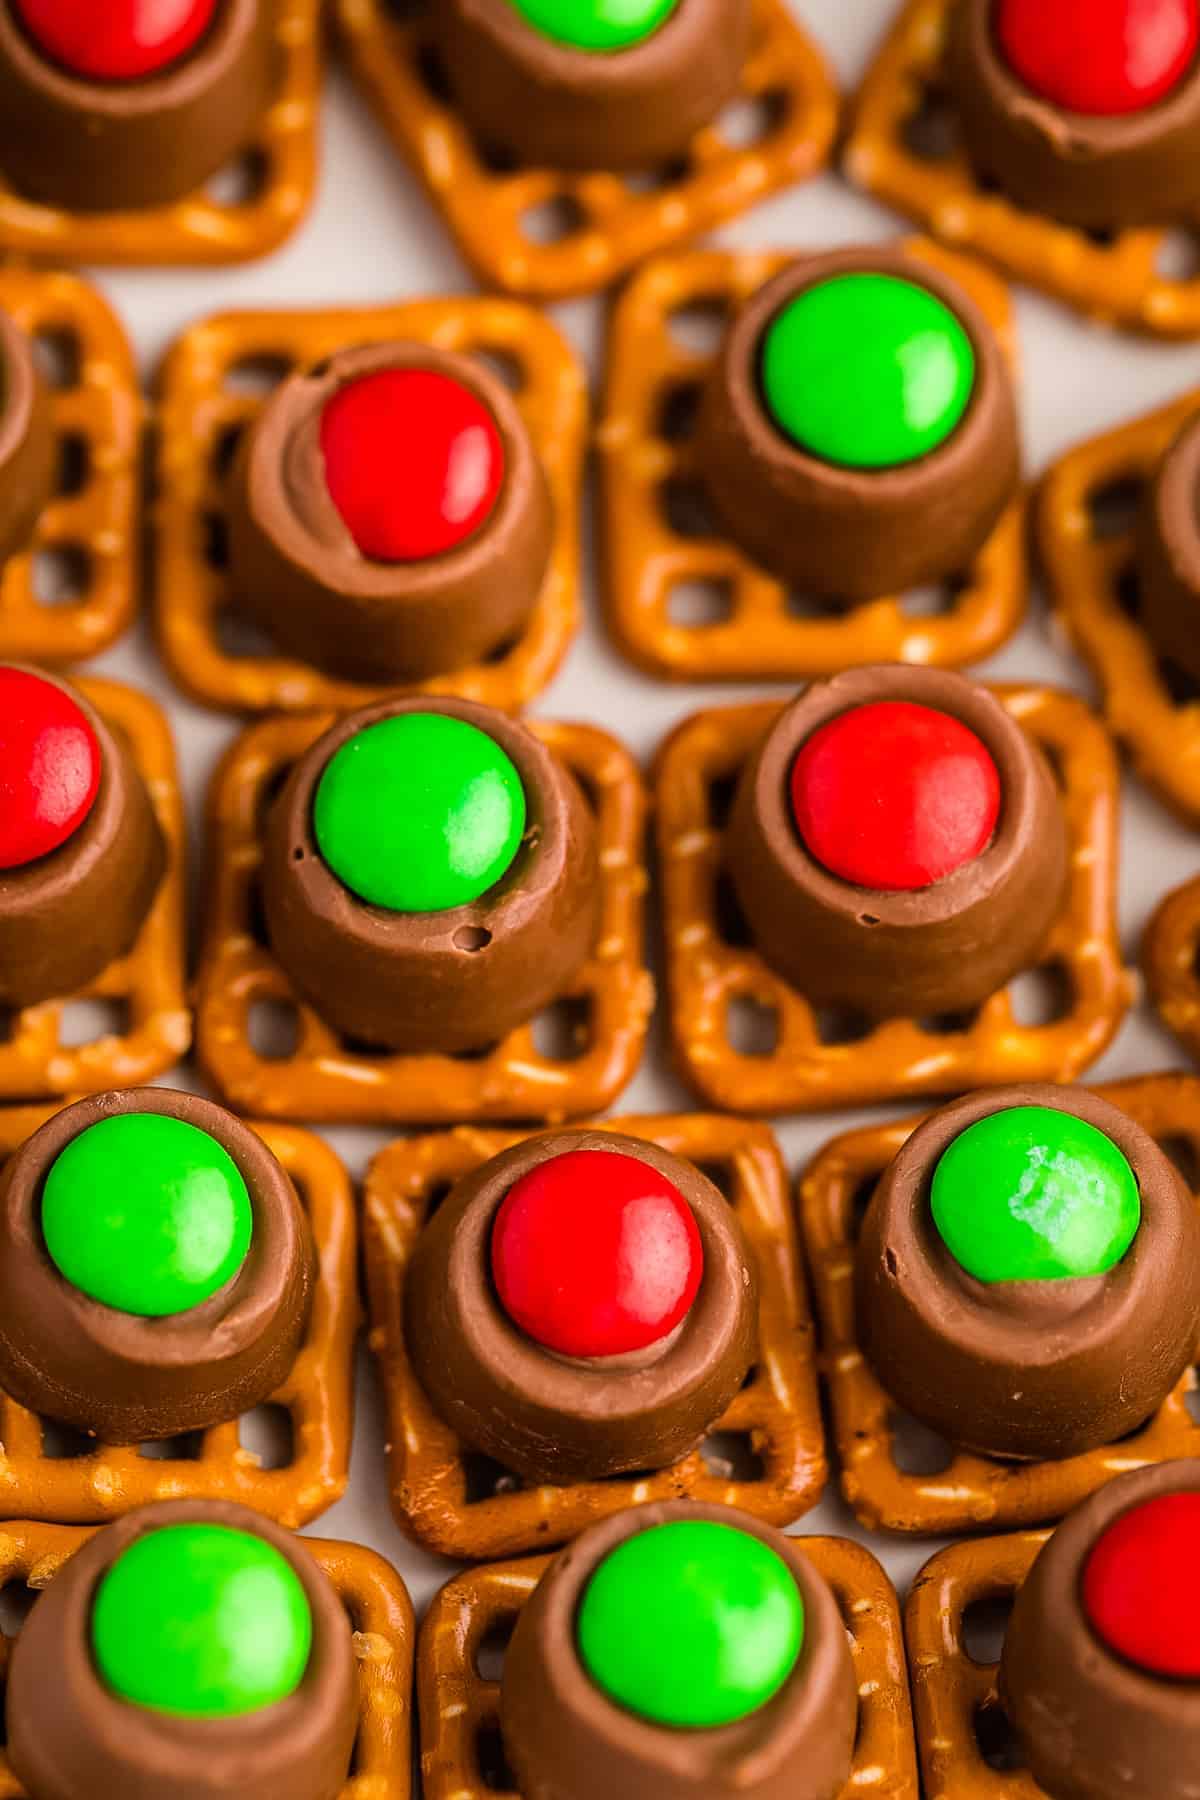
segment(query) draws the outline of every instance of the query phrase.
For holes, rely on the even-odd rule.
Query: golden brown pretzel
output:
[[[897,1459],[896,1408],[859,1349],[854,1316],[854,1248],[863,1206],[875,1182],[921,1120],[912,1118],[845,1134],[833,1140],[809,1165],[798,1188],[801,1225],[812,1277],[820,1337],[820,1368],[828,1389],[843,1495],[865,1527],[930,1535],[1020,1526],[1059,1518],[1111,1478],[1129,1469],[1200,1453],[1200,1429],[1189,1412],[1188,1397],[1198,1385],[1191,1369],[1145,1427],[1116,1445],[1053,1463],[1006,1462],[945,1448],[945,1466],[927,1474],[904,1471]],[[1191,1186],[1200,1176],[1200,1078],[1157,1074],[1097,1088],[1168,1148],[1191,1160]]]
[[[1161,900],[1147,928],[1141,955],[1149,993],[1164,1022],[1194,1058],[1200,1058],[1200,976],[1197,966],[1200,956],[1200,877],[1183,884]]]
[[[779,1526],[794,1521],[818,1501],[828,1475],[812,1357],[812,1329],[779,1148],[767,1127],[711,1116],[620,1117],[613,1127],[699,1164],[727,1193],[755,1255],[760,1284],[760,1346],[754,1373],[702,1448],[671,1468],[653,1475],[538,1489],[521,1488],[515,1477],[471,1454],[434,1412],[418,1384],[405,1347],[402,1315],[405,1274],[419,1232],[437,1194],[524,1136],[465,1127],[453,1132],[398,1141],[376,1159],[367,1178],[364,1202],[365,1255],[373,1350],[381,1367],[389,1415],[392,1500],[400,1524],[428,1547],[445,1555],[480,1559],[554,1545],[632,1503],[685,1497],[732,1505]],[[731,1452],[747,1458],[747,1468],[720,1468]]]
[[[387,0],[336,0],[335,12],[354,72],[397,146],[413,166],[483,285],[544,300],[559,299],[604,288],[656,251],[708,231],[774,192],[805,180],[824,166],[832,146],[839,108],[836,89],[824,59],[783,0],[754,0],[754,39],[743,77],[741,102],[764,107],[762,139],[745,148],[722,136],[717,124],[695,136],[684,169],[645,186],[602,171],[571,175],[545,170],[498,171],[489,165],[450,105],[432,91],[427,78],[428,16],[436,0],[398,16]],[[566,222],[567,230],[549,240],[527,227],[534,214]]]
[[[698,393],[717,351],[694,349],[677,337],[676,321],[697,309],[726,318],[792,259],[780,253],[697,250],[657,259],[636,275],[613,306],[605,402],[597,437],[600,458],[604,597],[611,632],[624,653],[655,675],[684,680],[800,678],[834,673],[857,664],[891,661],[956,667],[988,656],[1018,628],[1025,611],[1028,585],[1023,498],[1014,500],[963,581],[949,588],[946,610],[928,618],[909,613],[904,597],[883,597],[846,610],[814,608],[809,616],[793,607],[788,589],[726,539],[712,521],[695,478],[691,432]],[[1003,283],[978,264],[919,239],[906,250],[958,280],[980,307],[1015,363],[1017,354],[1011,301]],[[673,595],[689,587],[709,596],[720,616],[688,622],[673,617]]]

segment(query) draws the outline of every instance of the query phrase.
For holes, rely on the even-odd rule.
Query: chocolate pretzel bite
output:
[[[0,1185],[0,1386],[29,1409],[114,1445],[167,1437],[234,1419],[268,1399],[287,1380],[308,1322],[316,1266],[310,1232],[291,1181],[260,1137],[223,1109],[194,1096],[155,1087],[87,1098],[54,1115],[8,1160]]]
[[[8,1753],[13,1771],[32,1800],[85,1800],[104,1792],[147,1800],[336,1800],[347,1778],[359,1718],[350,1618],[329,1579],[300,1540],[247,1508],[218,1502],[175,1502],[140,1509],[103,1530],[79,1548],[41,1594],[13,1646],[6,1695]]]
[[[1200,1750],[1200,1627],[1194,1574],[1200,1517],[1200,1461],[1188,1460],[1122,1475],[1069,1516],[1044,1547],[1017,1593],[1004,1647],[999,1684],[1002,1699],[1036,1782],[1051,1800],[1114,1800],[1115,1795],[1154,1795],[1159,1800],[1186,1800],[1193,1789]]]
[[[929,260],[873,247],[802,259],[761,287],[738,312],[705,387],[695,441],[696,470],[710,503],[733,540],[771,572],[811,593],[851,601],[895,592],[968,569],[1018,489],[1019,461],[1015,400],[1004,352],[989,321],[963,286]]]
[[[427,1397],[462,1440],[533,1482],[562,1486],[639,1469],[662,1469],[688,1454],[726,1410],[752,1365],[757,1339],[757,1280],[742,1229],[726,1200],[698,1168],[653,1144],[611,1132],[580,1131],[526,1139],[460,1181],[419,1238],[405,1287],[405,1334],[409,1355]]]
[[[500,1708],[504,1751],[524,1800],[598,1800],[615,1792],[660,1800],[748,1795],[767,1800],[837,1800],[851,1775],[858,1707],[846,1629],[833,1592],[793,1539],[733,1509],[687,1502],[631,1509],[590,1529],[552,1562],[523,1608],[505,1659]]]
[[[164,7],[141,0],[97,20],[96,9],[77,0],[0,0],[0,170],[22,196],[71,212],[90,213],[154,207],[177,201],[197,189],[250,142],[270,103],[278,75],[274,8],[257,0],[176,0]]]
[[[6,312],[0,309],[0,564],[28,544],[42,511],[54,493],[57,456],[50,400],[35,363],[31,341]]]
[[[547,480],[516,402],[504,383],[475,358],[414,341],[396,340],[343,351],[282,383],[243,441],[230,488],[229,542],[232,584],[240,605],[286,650],[327,673],[358,681],[416,680],[469,666],[519,635],[539,598],[551,557],[555,518]]]
[[[854,671],[809,688],[776,722],[741,775],[730,824],[729,869],[758,950],[772,967],[816,1005],[851,1005],[873,1018],[948,1013],[976,1006],[1038,957],[1061,902],[1066,876],[1066,837],[1053,779],[1039,749],[991,693],[955,673],[890,665]]]
[[[750,0],[600,0],[446,0],[435,9],[436,33],[455,100],[469,126],[487,145],[503,147],[524,165],[564,169],[635,169],[656,165],[684,152],[695,134],[710,123],[737,92],[750,41]]]
[[[0,827],[0,1004],[22,1008],[79,990],[131,947],[148,913],[166,867],[166,848],[146,786],[128,751],[89,702],[67,682],[31,668],[0,664],[0,785],[6,798]]]
[[[993,181],[1018,204],[1085,231],[1116,231],[1186,216],[1200,201],[1200,16],[1193,0],[1118,0],[1099,8],[1088,0],[959,0],[950,15],[946,68],[968,154],[978,174]]]
[[[883,1175],[868,1210],[857,1252],[856,1312],[863,1351],[896,1402],[956,1445],[993,1457],[1063,1459],[1117,1441],[1155,1413],[1193,1359],[1200,1322],[1200,1217],[1176,1169],[1143,1128],[1107,1101],[1081,1090],[1036,1085],[971,1096],[941,1109],[918,1127]]]
[[[500,1039],[563,990],[592,950],[597,917],[596,856],[592,818],[574,778],[523,725],[468,701],[395,700],[349,714],[332,726],[297,763],[267,822],[262,873],[264,908],[271,947],[296,985],[336,1030],[364,1042],[404,1052],[469,1050]]]

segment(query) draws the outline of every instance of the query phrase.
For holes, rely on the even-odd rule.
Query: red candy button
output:
[[[506,1313],[528,1336],[552,1351],[579,1358],[605,1357],[640,1350],[665,1338],[685,1317],[698,1291],[703,1269],[703,1248],[693,1214],[676,1188],[664,1176],[636,1158],[614,1152],[581,1150],[561,1154],[523,1176],[510,1190],[496,1215],[491,1244],[493,1278]]]
[[[132,81],[157,74],[192,51],[211,26],[219,0],[80,0],[14,0],[14,10],[40,50],[70,73],[94,81]]]
[[[329,493],[362,555],[385,562],[417,561],[453,550],[481,527],[494,507],[504,476],[504,450],[495,422],[488,408],[462,384],[440,373],[416,369],[383,371],[347,384],[326,404],[320,429]]]
[[[950,715],[910,702],[878,702],[855,707],[821,727],[802,747],[793,764],[791,784],[793,815],[801,837],[813,857],[830,873],[857,886],[886,891],[911,891],[939,881],[981,853],[993,835],[1000,807],[1000,781],[993,759],[978,736]]]
[[[1120,116],[1148,108],[1167,96],[1187,72],[1200,44],[1200,8],[1195,0],[998,0],[995,24],[1002,54],[1018,78],[1035,93],[1066,110],[1093,116]]]
[[[0,668],[0,869],[18,868],[46,855],[64,844],[85,820],[95,800],[101,776],[101,751],[93,730],[76,702],[58,687],[34,675],[13,668]]]
[[[1082,1588],[1083,1609],[1095,1634],[1119,1657],[1148,1672],[1186,1680],[1200,1679],[1200,1492],[1166,1495],[1142,1504],[1124,1515],[1098,1540],[1085,1567]]]

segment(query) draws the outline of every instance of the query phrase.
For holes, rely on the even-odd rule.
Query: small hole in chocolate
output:
[[[12,1640],[18,1636],[38,1597],[38,1592],[21,1579],[14,1579],[4,1584],[0,1591],[0,1633],[5,1639]]]
[[[295,1459],[295,1430],[292,1415],[286,1407],[277,1403],[265,1403],[240,1417],[238,1424],[239,1445],[253,1456],[264,1472],[290,1467]]]
[[[268,633],[254,620],[247,616],[234,600],[218,608],[214,616],[213,630],[217,645],[223,655],[233,660],[260,660],[278,655],[278,648]]]
[[[52,606],[77,604],[87,593],[91,580],[91,556],[82,544],[64,543],[35,551],[32,564],[32,585],[35,596],[41,604]]]
[[[697,357],[713,358],[721,346],[727,328],[730,312],[730,303],[725,297],[714,295],[695,299],[671,311],[667,321],[668,331],[677,346]]]
[[[476,1737],[476,1754],[480,1778],[489,1791],[507,1794],[516,1794],[517,1784],[506,1758],[499,1722],[491,1721],[480,1727]]]
[[[234,423],[223,428],[215,438],[211,454],[211,466],[213,474],[219,481],[226,479],[231,470],[242,440],[245,428],[242,423]]]
[[[552,1062],[575,1062],[588,1052],[593,1040],[593,1010],[591,996],[564,996],[553,1003],[536,1017],[532,1025],[533,1044],[538,1055]]]
[[[960,137],[957,113],[950,95],[942,88],[932,85],[922,90],[915,108],[901,125],[900,134],[903,147],[918,160],[929,162],[944,162],[956,152]]]
[[[1074,999],[1073,983],[1069,972],[1064,965],[1056,962],[1019,974],[1009,985],[1008,994],[1014,1022],[1021,1028],[1034,1029],[1054,1024],[1070,1015]]]
[[[687,540],[706,540],[719,536],[718,529],[705,492],[696,480],[680,476],[672,476],[663,482],[658,493],[666,526],[674,533]]]
[[[976,1708],[973,1719],[974,1733],[981,1758],[990,1769],[1003,1773],[1014,1772],[1026,1768],[1024,1755],[1010,1723],[998,1699],[993,1696],[983,1702]]]
[[[815,1022],[818,1039],[822,1044],[831,1046],[853,1044],[863,1041],[870,1036],[874,1028],[872,1021],[858,1009],[843,1006],[818,1009],[815,1015]]]
[[[226,209],[238,209],[252,206],[261,199],[268,185],[271,166],[269,156],[259,147],[252,147],[243,152],[217,172],[205,185],[205,196],[211,204]]]
[[[1155,273],[1162,279],[1173,282],[1193,282],[1200,274],[1200,234],[1184,227],[1177,227],[1165,232],[1155,254]]]
[[[466,953],[475,954],[484,950],[492,943],[492,933],[485,928],[477,926],[462,926],[454,934],[453,943],[456,948]]]
[[[295,1004],[290,1001],[268,998],[255,1000],[250,1007],[247,1025],[247,1036],[251,1048],[258,1057],[269,1061],[286,1061],[296,1054],[300,1040],[300,1014]]]
[[[520,393],[527,386],[527,367],[518,354],[506,347],[489,345],[471,348],[471,356],[486,367],[491,374],[513,393]]]
[[[200,516],[201,553],[208,568],[221,572],[225,571],[229,565],[228,526],[225,515],[209,510]]]
[[[1092,538],[1100,542],[1128,536],[1136,526],[1146,485],[1140,474],[1122,474],[1090,492],[1086,500]]]
[[[667,593],[667,614],[671,623],[691,629],[701,628],[724,622],[731,618],[734,608],[734,591],[732,582],[724,577],[678,581],[672,584]]]
[[[1156,1139],[1160,1149],[1175,1166],[1190,1191],[1194,1193],[1200,1193],[1200,1146],[1194,1138],[1181,1134],[1170,1134]]]
[[[130,1007],[127,1000],[120,998],[95,998],[68,1002],[62,1007],[59,1017],[59,1045],[64,1048],[76,1048],[98,1043],[107,1038],[123,1038],[131,1031]]]
[[[520,216],[520,229],[527,240],[538,245],[550,246],[562,243],[580,234],[587,225],[587,216],[580,202],[570,194],[561,194],[524,210]]]
[[[203,1453],[204,1432],[197,1430],[171,1436],[163,1439],[148,1440],[138,1445],[138,1456],[147,1460],[172,1461],[198,1461]]]
[[[666,441],[675,444],[687,441],[694,436],[703,391],[698,383],[690,382],[677,382],[666,387],[660,396],[656,428],[659,436]]]
[[[878,926],[881,922],[880,918],[876,915],[864,912],[859,915],[858,922],[865,927],[872,928]]]
[[[889,1418],[892,1459],[898,1471],[909,1476],[926,1477],[941,1474],[951,1465],[954,1455],[953,1447],[942,1437],[906,1412],[894,1409]]]
[[[734,101],[722,111],[716,122],[716,128],[723,141],[732,148],[743,151],[762,145],[766,139],[777,133],[787,119],[791,106],[789,95],[781,90],[770,90],[761,94],[744,96]]]
[[[229,365],[225,371],[223,384],[226,390],[250,397],[265,398],[292,372],[293,360],[285,354],[262,351],[239,359]]]
[[[516,1622],[515,1615],[506,1615],[497,1619],[491,1624],[478,1645],[475,1657],[475,1668],[481,1681],[498,1684],[502,1681],[505,1657]]]
[[[42,1456],[50,1460],[78,1460],[95,1455],[99,1447],[97,1439],[57,1420],[41,1419]]]
[[[1013,1607],[1014,1596],[1011,1592],[1001,1595],[986,1595],[970,1603],[964,1611],[962,1622],[962,1644],[969,1658],[979,1666],[991,1667],[999,1663]]]
[[[726,1036],[731,1049],[736,1055],[749,1058],[764,1058],[772,1056],[778,1048],[780,1033],[779,1010],[772,1004],[763,1002],[748,994],[731,996],[726,1008]]]
[[[462,1457],[466,1505],[478,1504],[496,1497],[521,1491],[523,1485],[520,1478],[481,1452],[465,1452]]]
[[[709,1474],[719,1479],[742,1483],[761,1481],[765,1475],[765,1466],[748,1433],[718,1431],[709,1434],[700,1447],[700,1455]]]
[[[34,355],[40,373],[49,386],[59,389],[72,389],[79,385],[82,372],[82,347],[78,335],[68,327],[42,329],[33,338]]]
[[[59,496],[69,498],[78,495],[87,485],[90,477],[91,461],[90,447],[87,439],[80,433],[67,433],[60,439],[57,490]]]

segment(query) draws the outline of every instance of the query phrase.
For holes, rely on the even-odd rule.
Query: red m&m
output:
[[[494,418],[484,403],[462,383],[430,369],[393,369],[364,376],[341,387],[325,407],[321,423],[321,445],[329,494],[362,555],[383,562],[410,562],[441,555],[458,548],[486,522],[497,501],[504,478],[504,449]]]
[[[0,869],[19,868],[60,848],[85,821],[95,801],[101,779],[101,752],[94,731],[77,703],[64,690],[34,674],[13,668],[0,668]]]
[[[905,701],[882,701],[855,707],[825,724],[805,742],[794,761],[790,782],[794,822],[809,853],[831,874],[856,885],[881,891],[915,891],[947,877],[984,851],[995,830],[1001,803],[1000,779],[994,761],[981,739],[958,719],[929,707]]]
[[[553,1157],[518,1180],[504,1199],[493,1226],[491,1253],[493,1278],[502,1304],[512,1321],[538,1344],[564,1355],[590,1359],[634,1352],[663,1340],[683,1320],[697,1295],[703,1272],[703,1247],[692,1212],[675,1186],[653,1167],[635,1157],[607,1151],[579,1150]]]
[[[1200,1491],[1160,1496],[1132,1509],[1116,1521],[1097,1542],[1084,1569],[1081,1599],[1092,1630],[1115,1655],[1148,1672],[1184,1680],[1200,1679]]]
[[[134,81],[158,74],[194,50],[212,24],[220,0],[102,0],[14,0],[15,12],[40,51],[71,74],[100,82]]]
[[[1200,7],[1195,0],[998,0],[995,17],[997,37],[1003,56],[1018,78],[1037,95],[1067,110],[1090,116],[1122,116],[1150,107],[1166,98],[1186,74],[1200,46]]]

